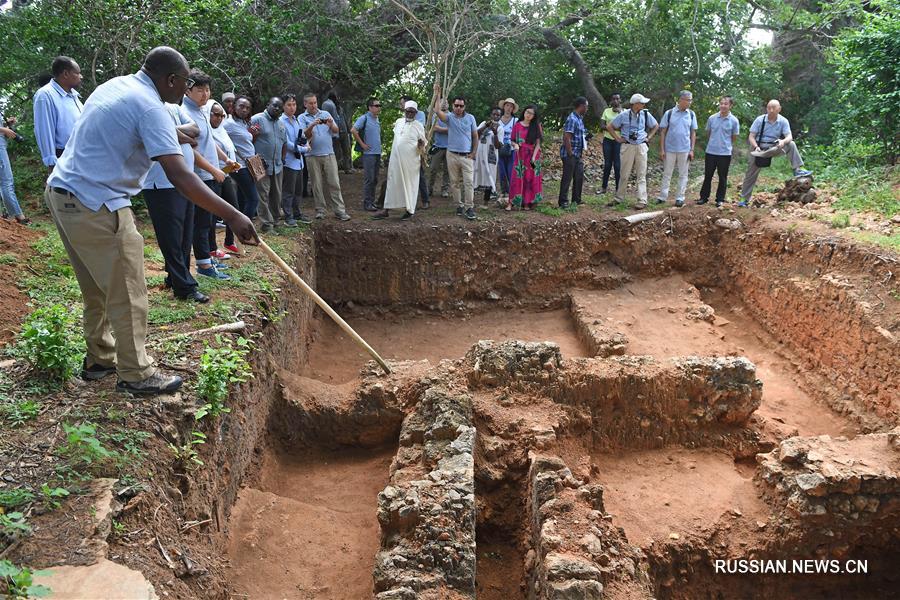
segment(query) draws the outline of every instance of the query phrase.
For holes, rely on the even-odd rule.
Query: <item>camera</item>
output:
[[[633,130],[629,132],[628,139],[632,141],[636,141],[638,136],[636,131],[633,131]]]
[[[589,132],[586,132],[584,138],[585,136],[585,140],[589,142],[590,141],[594,138],[593,133]]]
[[[15,141],[20,143],[25,142],[25,138],[22,136],[17,132],[15,132],[15,137],[13,138]]]

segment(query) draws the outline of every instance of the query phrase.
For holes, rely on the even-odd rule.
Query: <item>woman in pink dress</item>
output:
[[[535,105],[529,105],[524,109],[521,119],[515,125],[512,132],[511,146],[515,152],[515,157],[510,185],[510,203],[507,207],[508,211],[513,204],[526,210],[532,210],[536,204],[542,201],[542,164],[540,150],[542,135],[542,129]]]

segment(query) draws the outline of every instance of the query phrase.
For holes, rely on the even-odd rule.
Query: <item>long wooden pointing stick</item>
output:
[[[260,239],[259,246],[273,263],[277,266],[296,284],[322,308],[341,328],[345,332],[370,354],[381,367],[387,375],[392,371],[385,362],[373,348],[358,334],[352,328],[348,323],[329,306],[327,302],[323,299],[273,250],[265,242]]]

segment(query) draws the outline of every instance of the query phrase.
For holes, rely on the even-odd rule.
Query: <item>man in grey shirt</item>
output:
[[[347,120],[343,110],[338,104],[338,100],[335,93],[331,92],[323,103],[322,110],[329,113],[334,119],[338,127],[338,131],[331,135],[335,157],[340,169],[346,174],[353,172],[351,166],[351,158],[349,133]]]
[[[260,128],[254,140],[255,152],[262,157],[266,164],[267,175],[256,183],[260,199],[258,210],[263,232],[270,231],[281,216],[282,186],[282,174],[287,146],[286,128],[279,118],[283,112],[283,101],[277,97],[271,97],[265,111],[258,113],[251,118],[251,124]]]

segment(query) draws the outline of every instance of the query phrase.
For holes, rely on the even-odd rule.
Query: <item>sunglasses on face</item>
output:
[[[457,107],[461,108],[465,108],[465,104],[453,104],[454,108],[458,108]]]

